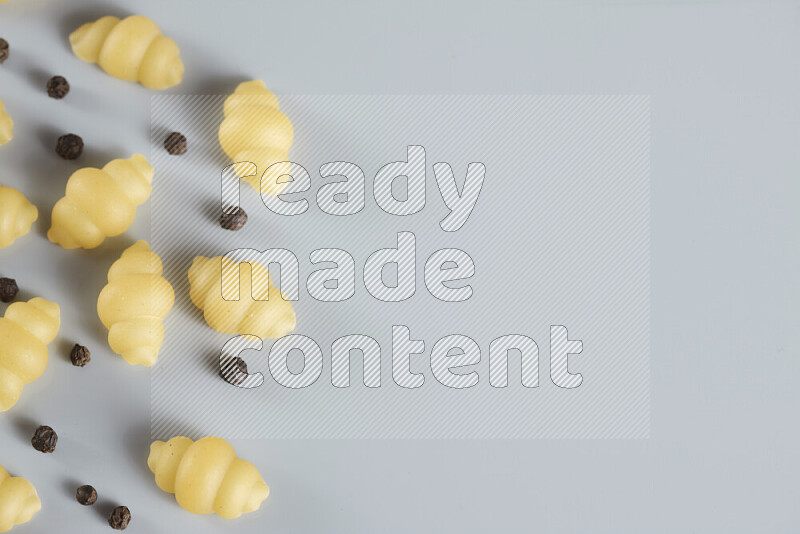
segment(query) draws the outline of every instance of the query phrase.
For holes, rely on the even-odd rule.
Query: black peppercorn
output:
[[[245,361],[241,357],[237,357],[230,360],[223,364],[220,369],[220,376],[229,383],[237,386],[243,383],[248,376],[248,369]]]
[[[126,529],[131,520],[131,514],[129,510],[126,506],[117,506],[112,512],[109,518],[108,522],[111,527],[116,530],[122,530]]]
[[[64,77],[60,76],[53,76],[47,83],[46,87],[48,95],[52,98],[61,99],[67,95],[70,89],[70,85]]]
[[[58,437],[55,431],[50,426],[39,426],[34,432],[31,441],[33,447],[38,451],[45,453],[52,453],[56,448]]]
[[[76,498],[78,502],[82,505],[93,505],[97,500],[97,493],[94,487],[90,485],[83,485],[78,487],[76,493]]]
[[[235,209],[231,208],[226,209],[220,217],[219,222],[223,229],[234,231],[240,230],[246,223],[248,219],[246,212],[240,207]]]
[[[4,62],[9,56],[9,46],[8,42],[4,39],[0,37],[0,64]]]
[[[6,278],[0,278],[0,301],[7,303],[12,302],[15,298],[18,292],[18,287],[16,282],[14,279]]]
[[[89,350],[87,347],[75,344],[70,353],[70,360],[74,366],[83,367],[91,361],[91,355]]]
[[[168,153],[172,155],[181,155],[187,152],[187,140],[185,136],[178,132],[171,132],[166,138],[164,142],[164,146]]]
[[[66,135],[59,137],[56,148],[56,153],[65,160],[73,160],[79,157],[82,153],[84,146],[83,140],[80,136],[73,134],[66,134]]]

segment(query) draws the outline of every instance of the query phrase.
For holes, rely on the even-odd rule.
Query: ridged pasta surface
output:
[[[9,114],[5,110],[4,103],[0,99],[0,146],[4,145],[13,138],[13,121]]]
[[[260,191],[261,178],[269,168],[269,172],[264,181],[264,192],[273,195],[277,194],[285,187],[285,183],[275,183],[279,177],[289,172],[288,153],[293,141],[293,126],[288,117],[280,110],[277,97],[267,89],[262,81],[256,80],[241,83],[232,95],[227,98],[224,104],[224,119],[219,130],[219,139],[222,149],[235,162],[250,162],[256,164],[257,172],[252,176],[245,176],[241,171],[243,167],[237,166],[235,170],[239,176],[256,190]],[[272,164],[287,162],[273,167]]]
[[[185,437],[175,437],[166,442],[158,441],[152,442],[147,464],[155,476],[156,485],[163,491],[174,494],[179,505],[188,511],[197,514],[208,514],[215,513],[226,519],[234,519],[245,513],[257,510],[269,494],[269,488],[255,467],[249,462],[238,458],[232,446],[222,438],[208,437],[195,441]]]
[[[107,16],[83,25],[72,33],[69,38],[74,54],[84,61],[97,64],[107,73],[122,80],[138,82],[149,89],[165,89],[181,83],[184,69],[177,44],[171,39],[164,36],[158,26],[150,19],[143,16],[135,15],[122,19],[112,16]]]
[[[188,274],[190,285],[190,297],[193,303],[204,312],[204,317],[208,325],[218,332],[234,335],[239,334],[254,335],[263,338],[279,338],[294,330],[296,322],[295,312],[290,301],[285,300],[279,290],[272,285],[271,278],[265,266],[257,262],[236,266],[233,261],[224,257],[205,258],[201,256],[195,258]],[[239,300],[225,300],[222,294],[228,295],[238,284]],[[226,271],[235,275],[226,277],[223,288],[223,264],[226,264]],[[269,300],[263,300],[269,295]]]
[[[129,159],[114,159],[101,169],[93,168],[83,168],[72,174],[67,183],[65,197],[59,200],[53,209],[48,239],[67,249],[80,248],[91,249],[100,245],[106,238],[122,234],[131,226],[135,219],[137,206],[149,199],[154,171],[142,154],[137,154]]]
[[[152,366],[156,361],[164,339],[164,330],[163,321],[174,305],[174,292],[171,286],[162,276],[162,262],[145,241],[139,241],[124,251],[120,258],[111,267],[108,274],[108,283],[101,292],[97,305],[98,314],[101,321],[109,331],[108,340],[112,350],[123,357],[130,365]]]
[[[15,302],[8,307],[4,317],[0,318],[0,412],[6,411],[16,404],[22,392],[23,386],[39,378],[48,366],[48,351],[47,346],[56,336],[60,327],[60,310],[59,305],[40,298],[34,298],[26,302]]]
[[[27,234],[30,230],[32,225],[38,218],[38,211],[36,207],[28,201],[23,194],[13,188],[0,186],[0,248],[4,248],[9,246],[17,239]]]
[[[19,477],[11,477],[7,471],[0,464],[0,533],[9,531],[12,527],[28,522],[41,508],[41,502],[33,485],[26,479]]]

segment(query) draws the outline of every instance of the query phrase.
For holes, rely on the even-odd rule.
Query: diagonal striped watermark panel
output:
[[[289,158],[307,172],[310,187],[304,192],[298,170],[293,193],[280,198],[296,203],[283,215],[274,196],[263,202],[257,190],[236,178],[218,141],[224,95],[160,95],[152,98],[152,163],[156,170],[152,196],[151,246],[164,260],[165,276],[175,288],[176,306],[165,322],[167,338],[151,375],[152,437],[211,435],[236,438],[641,438],[649,437],[649,196],[649,97],[628,95],[512,96],[395,95],[280,95],[280,108],[292,121],[295,134]],[[214,257],[242,249],[291,251],[299,263],[298,299],[292,302],[298,323],[290,338],[259,343],[212,330],[192,302],[187,274],[196,256]],[[238,202],[248,215],[247,225],[236,233],[222,229],[217,221],[223,207]],[[382,250],[413,247],[413,260],[370,273]],[[163,139],[174,130],[188,137],[188,153],[171,157],[163,148]],[[460,282],[447,282],[425,262],[457,260]],[[338,266],[348,276],[334,288],[323,288],[321,269]],[[292,269],[269,267],[275,286],[288,285]],[[246,361],[248,373],[231,385],[229,378],[240,372],[235,355]],[[462,197],[472,210],[453,209]],[[390,180],[397,169],[407,169],[409,175]],[[460,300],[442,300],[444,294],[459,295]]]

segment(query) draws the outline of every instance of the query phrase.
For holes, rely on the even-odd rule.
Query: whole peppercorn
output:
[[[58,437],[55,431],[50,426],[39,426],[34,432],[31,441],[33,447],[38,451],[45,453],[52,453],[56,448]]]
[[[246,212],[241,207],[237,208],[227,208],[220,217],[219,222],[223,229],[234,231],[240,230],[246,223],[248,219]]]
[[[97,500],[97,493],[94,487],[90,485],[83,485],[78,487],[76,491],[76,498],[78,502],[82,505],[93,505]]]
[[[122,530],[126,529],[131,520],[131,514],[129,510],[126,506],[117,506],[112,512],[109,518],[108,522],[111,527],[116,530]]]
[[[66,135],[59,137],[56,148],[56,153],[65,160],[73,160],[79,157],[82,153],[84,146],[83,140],[80,136],[73,134],[66,134]]]
[[[4,39],[0,37],[0,64],[4,62],[9,56],[9,46],[8,42]]]
[[[187,140],[185,136],[178,132],[171,132],[166,138],[164,142],[164,147],[170,155],[181,155],[187,152]]]
[[[16,282],[14,279],[6,278],[0,278],[0,301],[7,303],[12,302],[15,298],[18,292],[18,287]]]
[[[70,89],[70,85],[64,77],[60,76],[53,76],[47,83],[46,87],[48,95],[52,98],[57,99],[62,99],[67,95]]]
[[[70,353],[70,360],[74,366],[83,367],[91,361],[91,355],[89,350],[87,347],[75,344]]]
[[[222,378],[230,384],[238,386],[244,382],[248,375],[248,369],[245,361],[240,357],[236,357],[222,365],[219,373]]]

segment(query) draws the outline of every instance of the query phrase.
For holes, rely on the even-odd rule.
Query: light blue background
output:
[[[289,217],[271,212],[248,183],[239,188],[240,203],[249,215],[247,226],[234,233],[223,231],[218,224],[222,169],[231,163],[217,140],[225,96],[153,97],[151,162],[156,171],[151,199],[151,244],[165,263],[164,275],[176,289],[176,306],[165,321],[166,339],[151,376],[152,437],[215,435],[230,438],[649,438],[650,208],[648,98],[639,96],[389,96],[281,95],[281,109],[292,119],[296,134],[289,157],[310,173],[310,191],[286,197],[310,203],[307,212]],[[299,263],[300,297],[292,303],[298,319],[294,332],[316,341],[322,353],[322,370],[316,382],[301,390],[282,387],[272,377],[267,362],[274,340],[265,340],[263,350],[242,353],[250,372],[263,372],[267,382],[254,391],[234,388],[218,378],[219,352],[231,336],[212,331],[190,299],[187,273],[195,256],[216,257],[237,249],[263,250],[280,247],[295,254]],[[376,172],[388,163],[407,158],[408,143],[425,147],[425,207],[404,217],[383,212],[372,195]],[[415,294],[402,302],[384,302],[366,292],[363,265],[374,251],[397,246],[397,232],[413,232],[416,241]],[[424,283],[424,263],[434,251],[449,247],[463,249],[475,262],[472,297],[463,302],[442,302],[430,295]],[[325,180],[318,173],[323,163],[340,159],[358,164],[365,174],[365,208],[357,214],[336,217],[319,210],[315,195]],[[468,221],[456,232],[445,232],[438,225],[448,212],[431,168],[444,160],[450,164],[458,183],[463,183],[468,162],[479,161],[487,168],[483,188]],[[324,246],[347,250],[355,260],[355,294],[344,302],[319,302],[308,294],[305,283],[313,269],[309,253]],[[459,391],[440,384],[432,374],[431,353],[438,340],[452,334],[468,335],[481,349],[480,362],[459,372],[477,372],[479,383]],[[341,389],[331,384],[331,346],[335,339],[352,334],[369,335],[381,345],[381,388],[364,387],[361,355],[351,357],[351,388]],[[522,388],[519,354],[509,356],[509,387],[496,389],[489,384],[490,342],[510,333],[534,338],[539,348],[539,387]],[[559,388],[551,379],[550,325],[566,325],[571,339],[583,341],[583,351],[569,357],[569,370],[585,377],[580,388]],[[404,367],[422,375],[425,383],[417,389],[398,387],[393,376],[392,325],[407,325],[412,339],[424,342],[424,353],[412,355]],[[178,159],[163,150],[163,139],[174,129],[187,135],[193,148]],[[303,370],[303,357],[295,350],[286,359],[293,373]],[[279,288],[286,273],[270,267]],[[393,284],[396,272],[389,267],[386,281]]]
[[[65,321],[46,376],[28,387],[16,409],[0,417],[0,462],[13,473],[25,475],[35,483],[46,506],[35,522],[14,532],[40,532],[45,525],[73,531],[108,532],[101,514],[112,501],[128,504],[135,516],[129,532],[436,532],[444,530],[466,532],[792,532],[798,521],[799,434],[796,429],[798,320],[798,150],[798,8],[795,2],[562,2],[362,3],[142,1],[136,3],[16,0],[0,6],[0,34],[12,44],[12,58],[0,67],[0,95],[16,122],[14,142],[0,149],[0,181],[22,189],[43,211],[34,235],[0,252],[0,273],[17,278],[25,291],[60,301]],[[65,36],[81,23],[109,13],[127,14],[134,10],[154,18],[181,46],[188,73],[176,92],[225,93],[242,78],[261,77],[279,93],[650,94],[652,114],[652,294],[651,439],[633,441],[235,441],[240,456],[257,460],[274,492],[261,511],[234,524],[187,514],[156,489],[145,464],[149,430],[149,382],[146,370],[127,367],[104,348],[104,335],[93,310],[108,267],[126,241],[89,253],[59,250],[44,239],[51,209],[73,169],[149,148],[149,92],[115,80],[72,57]],[[82,134],[88,147],[80,162],[64,163],[52,153],[55,137],[67,130]],[[30,448],[27,435],[36,423],[52,424],[62,435],[57,453],[44,457]],[[60,103],[43,96],[44,81],[58,72],[74,85],[69,97]],[[94,483],[104,500],[96,509],[83,509],[73,501],[74,485]],[[75,340],[91,346],[95,360],[85,369],[73,369],[64,356]],[[147,236],[146,206],[129,236]]]

